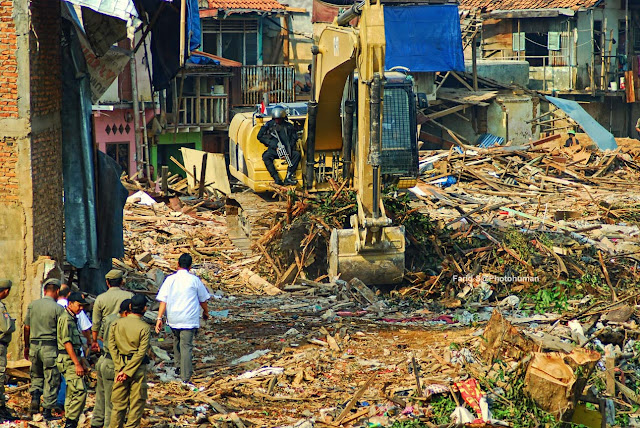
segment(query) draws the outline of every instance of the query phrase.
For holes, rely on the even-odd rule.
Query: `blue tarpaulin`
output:
[[[567,114],[572,119],[577,122],[588,135],[597,145],[602,150],[613,150],[618,147],[616,142],[614,136],[601,125],[590,115],[575,101],[548,96],[545,98]]]
[[[171,80],[176,74],[180,66],[179,62],[180,2],[176,0],[171,5],[163,0],[138,0],[140,5],[145,9],[150,16],[155,16],[158,11],[157,18],[151,30],[151,49],[154,90],[168,89]],[[185,45],[185,58],[188,58],[190,51],[198,48],[201,43],[201,31],[198,7],[198,0],[187,0],[186,26],[187,38]]]
[[[61,114],[64,191],[66,261],[77,268],[80,288],[96,294],[104,290],[104,274],[111,268],[112,258],[124,256],[123,231],[123,209],[128,193],[120,181],[121,169],[113,159],[100,152],[94,156],[91,123],[92,109],[89,76],[78,35],[79,21],[74,9],[68,3],[63,3],[62,38],[62,110]]]
[[[385,6],[384,11],[386,42],[386,53],[385,64],[387,69],[397,66],[407,67],[413,72],[432,72],[465,71],[458,7],[454,5],[418,5],[414,6]]]

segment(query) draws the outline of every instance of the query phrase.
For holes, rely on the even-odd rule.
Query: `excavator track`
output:
[[[270,198],[265,195],[259,195],[249,190],[239,193],[234,193],[227,198],[226,213],[226,218],[228,233],[231,240],[236,247],[248,255],[253,252],[252,245],[269,231],[273,226],[277,216],[281,213],[286,213],[286,202]]]

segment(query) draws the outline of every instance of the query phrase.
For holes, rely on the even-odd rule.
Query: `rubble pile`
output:
[[[208,322],[197,339],[194,388],[178,384],[170,357],[172,340],[167,331],[154,340],[154,358],[146,426],[280,426],[284,427],[343,426],[507,426],[520,427],[559,426],[563,421],[589,426],[638,426],[640,359],[637,278],[640,194],[636,195],[640,148],[636,140],[620,141],[618,151],[603,153],[589,148],[581,135],[581,148],[564,148],[558,136],[520,147],[502,146],[487,148],[461,146],[460,150],[422,152],[420,181],[408,194],[391,189],[385,197],[386,213],[407,230],[407,269],[404,285],[390,292],[372,289],[357,279],[347,282],[326,276],[326,242],[333,227],[346,227],[356,208],[355,195],[345,182],[334,182],[333,191],[320,195],[273,187],[279,203],[266,202],[249,215],[261,220],[250,249],[237,247],[218,204],[208,206],[209,200],[185,196],[143,206],[144,195],[133,196],[125,208],[125,259],[114,263],[127,272],[128,285],[152,297],[183,251],[194,255],[195,271],[215,292]]]

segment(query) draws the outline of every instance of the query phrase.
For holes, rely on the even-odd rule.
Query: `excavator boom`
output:
[[[385,213],[382,201],[381,158],[385,44],[384,17],[383,6],[366,0],[356,4],[322,32],[314,53],[314,70],[313,98],[309,106],[306,164],[307,169],[306,180],[308,187],[313,184],[314,150],[331,150],[343,145],[343,129],[341,115],[343,92],[348,77],[357,71],[357,136],[354,150],[353,179],[357,191],[358,213],[351,220],[351,228],[332,230],[329,252],[329,273],[347,280],[356,277],[368,284],[397,284],[403,279],[405,239],[403,227],[393,227]],[[359,16],[358,28],[348,27],[350,21]]]

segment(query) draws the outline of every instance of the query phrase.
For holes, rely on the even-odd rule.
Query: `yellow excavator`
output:
[[[302,157],[301,167],[296,173],[297,180],[309,193],[330,190],[329,179],[342,177],[351,181],[357,192],[357,215],[352,216],[350,229],[334,229],[331,234],[329,249],[329,275],[346,280],[356,277],[368,284],[397,284],[403,280],[405,263],[405,234],[403,226],[394,226],[386,214],[382,198],[383,186],[390,183],[400,188],[412,187],[416,183],[418,171],[416,104],[411,77],[401,72],[385,72],[385,38],[383,5],[366,0],[355,4],[324,29],[313,49],[311,101],[306,106],[298,104],[279,105],[289,111],[289,117],[301,130],[302,137],[298,142]],[[266,169],[261,157],[266,147],[258,141],[257,134],[269,117],[254,113],[241,113],[234,116],[230,126],[230,173],[256,193],[271,191],[272,179]],[[276,161],[276,168],[282,177],[286,171],[287,163]],[[349,26],[357,17],[358,27]]]

